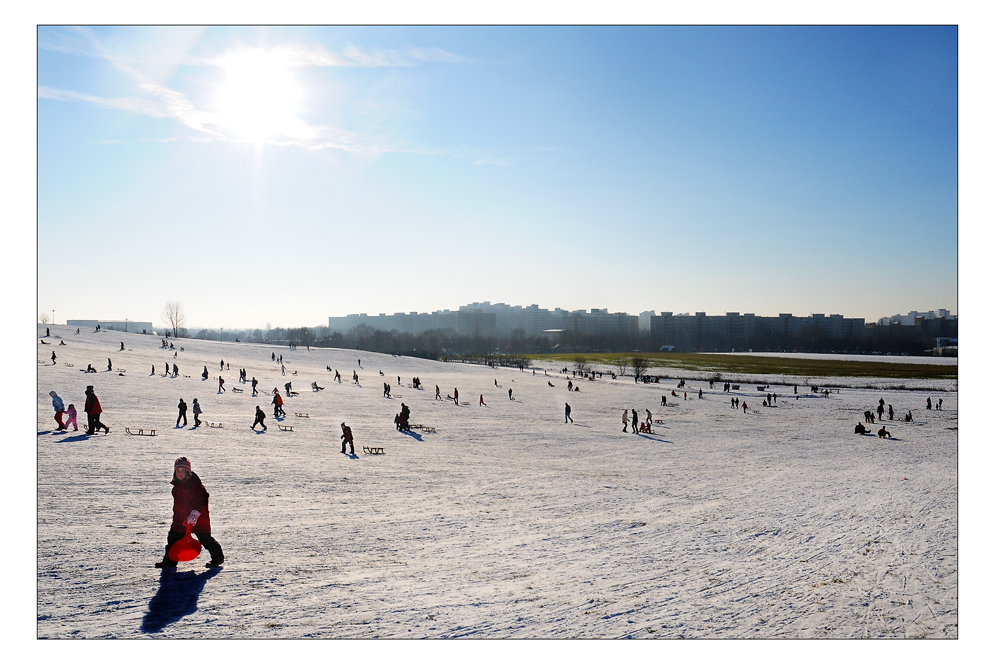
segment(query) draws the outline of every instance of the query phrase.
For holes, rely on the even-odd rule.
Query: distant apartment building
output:
[[[796,337],[807,334],[833,338],[860,336],[864,334],[865,323],[863,318],[846,318],[838,314],[813,314],[807,317],[799,317],[786,313],[773,317],[757,316],[751,313],[728,312],[724,315],[709,316],[704,312],[675,315],[671,312],[665,312],[650,318],[650,333],[655,342],[662,346],[672,346],[679,350],[697,351],[704,350],[746,350],[751,339]]]
[[[949,310],[945,309],[938,309],[934,311],[926,312],[911,311],[906,315],[898,314],[888,317],[884,317],[878,320],[877,325],[898,325],[911,326],[916,325],[916,320],[920,318],[925,320],[946,319],[944,320],[956,319],[956,315],[951,317]]]
[[[77,319],[75,320],[67,320],[67,326],[85,328],[83,327],[95,328],[98,324],[102,330],[111,330],[143,334],[154,334],[153,323],[142,321],[120,320],[87,320]]]
[[[468,335],[490,337],[504,337],[519,331],[530,337],[539,336],[550,330],[564,330],[586,335],[634,335],[638,333],[638,317],[619,312],[611,313],[604,309],[569,311],[558,308],[552,311],[541,308],[534,304],[525,307],[500,303],[494,304],[484,301],[461,306],[458,311],[443,310],[430,313],[397,313],[390,315],[351,314],[343,317],[329,317],[329,332],[345,332],[364,324],[378,330],[417,333],[433,330],[446,330]]]

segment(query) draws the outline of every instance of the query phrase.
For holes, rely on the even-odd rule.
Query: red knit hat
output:
[[[174,463],[174,472],[179,468],[185,468],[188,472],[192,472],[190,461],[185,457],[179,457]]]

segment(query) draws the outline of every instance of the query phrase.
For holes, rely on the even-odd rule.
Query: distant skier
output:
[[[208,551],[212,557],[205,567],[212,568],[221,566],[225,560],[221,546],[211,535],[209,507],[209,495],[198,476],[192,472],[190,461],[185,457],[180,457],[174,463],[174,473],[171,481],[173,502],[173,518],[167,538],[167,542],[163,560],[155,564],[155,568],[171,568],[177,566],[177,562],[169,558],[169,552],[173,545],[185,536],[187,524],[192,526],[192,532]]]
[[[187,418],[186,413],[187,409],[187,405],[182,398],[179,399],[178,410],[179,412],[175,427],[180,428],[180,421],[182,418],[183,426],[187,426]]]
[[[255,415],[255,421],[251,427],[254,431],[256,424],[261,425],[264,431],[267,429],[267,428],[264,422],[266,416],[264,412],[257,404]]]
[[[192,404],[192,411],[194,415],[194,419],[195,421],[194,426],[198,428],[201,424],[199,417],[202,412],[202,410],[197,398],[194,398]]]
[[[344,455],[346,452],[346,445],[348,444],[350,448],[349,454],[354,454],[353,434],[352,433],[351,428],[346,425],[344,421],[341,424],[342,433],[340,437],[342,440],[342,447],[341,451]]]
[[[568,423],[573,423],[571,415],[571,408],[569,403],[565,403],[565,407],[564,411],[565,415],[565,423],[570,422]]]

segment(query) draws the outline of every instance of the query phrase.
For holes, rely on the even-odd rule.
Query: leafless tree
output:
[[[577,356],[574,361],[574,367],[577,372],[581,374],[588,372],[590,370],[590,366],[587,360],[584,356]]]
[[[619,370],[619,375],[624,376],[626,372],[632,365],[632,356],[621,354],[619,354],[616,358],[614,365]]]
[[[161,313],[162,319],[171,330],[174,337],[180,337],[180,331],[184,326],[186,321],[182,304],[178,301],[170,300],[165,303]]]
[[[643,356],[638,355],[631,357],[631,362],[635,377],[637,381],[644,375],[649,367],[649,360]]]
[[[299,342],[305,345],[308,350],[310,346],[315,340],[315,336],[313,330],[309,327],[302,327],[297,330],[297,338]]]
[[[39,315],[39,319],[42,324],[48,324],[50,320],[50,317],[48,312],[43,312]]]

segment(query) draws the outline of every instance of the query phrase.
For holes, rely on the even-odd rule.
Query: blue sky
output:
[[[455,308],[472,300],[619,311],[840,313],[874,320],[883,315],[957,306],[957,29],[952,27],[522,27],[95,28],[43,27],[38,29],[38,306],[67,318],[129,318],[159,322],[163,302],[181,300],[190,326],[318,325],[335,315]],[[81,251],[94,252],[85,272],[100,297],[79,298],[80,264],[66,258]]]

